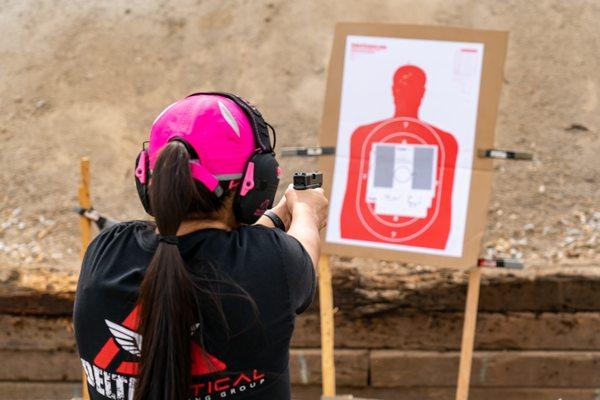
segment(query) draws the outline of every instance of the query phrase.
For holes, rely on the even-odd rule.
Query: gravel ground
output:
[[[535,162],[497,162],[483,253],[522,258],[527,265],[578,264],[600,259],[600,161],[600,114],[598,110],[600,35],[600,3],[596,1],[469,1],[465,0],[387,1],[180,1],[175,4],[159,0],[94,2],[90,1],[28,1],[4,0],[0,12],[0,187],[0,267],[36,268],[43,266],[77,269],[79,253],[78,220],[70,208],[76,203],[79,157],[91,156],[92,194],[97,208],[118,219],[144,217],[137,200],[132,177],[133,161],[154,116],[174,99],[200,89],[220,89],[240,93],[257,104],[278,130],[280,145],[316,145],[334,25],[336,21],[371,21],[447,25],[510,30],[510,42],[496,134],[496,147],[535,152]],[[284,170],[311,169],[315,160],[289,159],[283,161]]]

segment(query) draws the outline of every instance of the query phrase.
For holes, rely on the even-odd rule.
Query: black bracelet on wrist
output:
[[[268,211],[265,211],[263,215],[264,215],[270,219],[273,223],[276,228],[280,229],[285,232],[286,230],[285,224],[284,224],[282,220],[275,212],[271,210],[266,210]]]

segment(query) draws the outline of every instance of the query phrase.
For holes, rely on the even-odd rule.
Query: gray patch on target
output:
[[[432,190],[432,177],[434,165],[434,148],[415,148],[414,152],[413,167],[413,174],[412,189],[423,190]]]
[[[380,188],[392,188],[393,186],[395,162],[395,148],[391,146],[376,146],[375,151],[375,163],[374,186]]]

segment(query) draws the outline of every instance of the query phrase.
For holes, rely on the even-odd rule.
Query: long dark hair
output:
[[[181,400],[189,398],[191,379],[191,360],[190,351],[192,330],[202,333],[204,323],[200,306],[207,307],[203,294],[211,300],[213,310],[225,321],[224,315],[211,285],[215,280],[197,275],[187,266],[177,246],[160,240],[158,246],[141,284],[138,302],[140,309],[139,332],[142,336],[141,360],[134,400]],[[150,202],[160,236],[176,235],[182,221],[191,216],[200,219],[214,219],[229,195],[224,195],[219,198],[192,178],[189,167],[190,154],[182,142],[173,141],[164,147],[157,159],[150,188]]]

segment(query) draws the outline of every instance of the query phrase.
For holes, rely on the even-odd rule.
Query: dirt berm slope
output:
[[[144,217],[136,197],[132,177],[133,161],[154,117],[173,100],[198,90],[222,90],[236,92],[256,103],[279,132],[279,145],[316,145],[334,25],[338,20],[443,25],[510,30],[510,41],[496,135],[497,147],[535,152],[535,163],[497,163],[485,245],[488,252],[524,258],[529,265],[585,263],[598,259],[600,220],[600,161],[600,114],[598,110],[600,35],[600,4],[596,1],[444,1],[188,1],[168,2],[155,0],[95,2],[3,0],[0,13],[0,250],[0,266],[18,268],[48,266],[73,270],[78,267],[78,221],[70,209],[76,202],[79,157],[86,155],[92,159],[92,193],[97,209],[119,219]],[[314,160],[288,159],[282,162],[287,173],[314,168]]]

